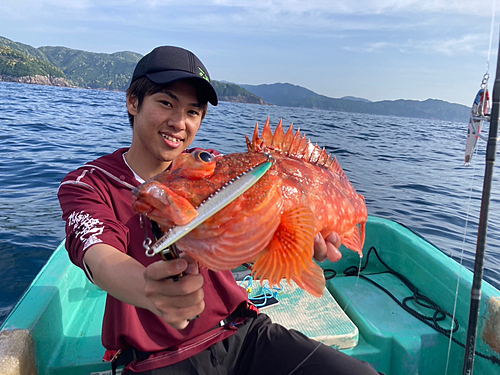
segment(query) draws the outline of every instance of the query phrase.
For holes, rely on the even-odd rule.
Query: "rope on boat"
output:
[[[452,336],[459,328],[459,322],[452,314],[442,308],[428,297],[420,293],[417,287],[406,278],[405,276],[389,267],[380,257],[375,247],[373,245],[367,253],[365,264],[360,268],[356,266],[351,266],[344,270],[344,276],[356,276],[368,281],[383,291],[397,303],[403,309],[418,319],[438,332],[449,338],[458,345],[465,349],[465,345]],[[392,293],[381,285],[361,273],[367,267],[372,251],[376,256],[381,264],[385,266],[388,270],[377,274],[389,273],[394,275],[400,279],[414,295],[406,297],[401,301],[396,298]],[[431,317],[420,313],[408,305],[408,301],[412,301],[418,305],[435,311]],[[475,350],[476,355],[482,358],[490,361],[500,366],[500,358],[494,355],[489,356]],[[440,326],[438,322],[445,320],[447,316],[453,320],[453,329],[446,329]],[[334,270],[325,269],[325,278],[330,279],[334,278],[336,274]]]

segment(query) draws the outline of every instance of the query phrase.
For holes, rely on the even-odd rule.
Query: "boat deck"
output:
[[[262,313],[266,313],[273,321],[288,328],[300,331],[307,336],[315,340],[338,349],[347,349],[357,346],[359,338],[359,333],[358,329],[335,300],[329,291],[325,288],[324,295],[320,298],[315,297],[301,289],[293,282],[289,284],[284,278],[280,285],[270,290],[268,285],[265,285],[268,290],[264,289],[259,281],[246,281],[239,284],[246,288],[251,285],[250,299],[266,294],[274,294],[279,304],[259,307],[259,305],[264,305],[264,299],[253,299]]]
[[[11,363],[12,371],[6,373],[29,375],[35,372],[27,371],[29,359],[36,358],[38,374],[103,375],[110,373],[110,364],[101,362],[104,352],[100,339],[101,326],[106,294],[88,281],[83,273],[70,263],[64,248],[58,248],[37,278],[1,328],[0,335],[0,364]],[[425,374],[444,374],[448,365],[448,374],[461,373],[464,349],[454,343],[450,347],[450,360],[447,365],[449,339],[404,310],[387,294],[363,278],[343,276],[343,271],[350,266],[359,266],[360,262],[355,253],[344,248],[342,260],[336,263],[325,262],[322,267],[336,270],[337,276],[327,282],[327,289],[357,328],[356,346],[340,350],[345,353],[372,363],[376,369],[390,375]],[[440,252],[405,228],[391,222],[371,218],[368,224],[365,254],[371,246],[375,247],[383,260],[412,281],[424,295],[440,304],[443,309],[453,312],[456,290],[457,274],[461,273],[460,290],[458,295],[456,313],[460,327],[453,337],[464,343],[467,325],[471,274]],[[362,273],[386,288],[400,301],[411,294],[406,285],[392,274],[386,273],[386,268],[371,254],[369,265]],[[494,309],[500,307],[500,292],[486,283],[483,287],[483,303],[481,307],[481,323],[478,333],[493,328],[493,332],[500,332],[500,314],[496,319]],[[34,344],[27,343],[17,346],[9,344],[11,349],[6,349],[5,344],[16,330],[30,333]],[[500,367],[482,358],[476,357],[475,374],[500,373]],[[493,343],[478,342],[477,350],[488,355],[499,355],[492,350]],[[322,314],[321,319],[334,326],[338,319]],[[413,305],[421,314],[432,316],[433,311]],[[450,318],[440,324],[445,328],[450,328]],[[324,336],[324,329],[318,328],[317,337]],[[265,311],[271,315],[271,307]]]

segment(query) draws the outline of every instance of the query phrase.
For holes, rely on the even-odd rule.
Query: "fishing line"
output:
[[[493,5],[492,10],[492,20],[491,22],[490,33],[489,48],[487,58],[487,68],[486,73],[488,73],[489,69],[489,64],[492,46],[493,35],[494,29],[495,18],[496,8],[496,0],[492,0]]]
[[[457,280],[454,304],[451,323],[450,327],[450,331],[448,351],[446,364],[445,371],[445,375],[449,374],[448,373],[449,362],[451,353],[451,348],[453,340],[453,325],[455,320],[460,284],[462,269],[466,241],[469,218],[471,204],[472,198],[472,193],[473,189],[477,163],[474,162],[471,181],[471,185],[469,191],[469,197],[467,206],[463,238],[459,264],[460,264]],[[475,154],[477,162],[478,147],[476,147]]]
[[[363,257],[359,256],[359,266],[358,264],[357,270],[355,286],[356,287],[358,286],[358,282],[360,278],[360,274],[362,269],[362,258]],[[351,301],[348,301],[348,302],[342,309],[345,314],[348,315],[346,312],[350,305]],[[334,271],[335,273],[331,278],[335,277],[336,276],[336,272]],[[354,265],[353,267],[355,267]]]
[[[359,285],[358,284],[358,282],[360,278],[360,272],[362,264],[362,258],[360,255],[359,259],[358,272],[356,281],[355,286]]]
[[[318,345],[311,351],[309,355],[294,368],[288,375],[291,375],[297,371],[312,355],[319,349],[322,344],[323,343],[318,343]]]
[[[457,276],[457,280],[452,319],[450,327],[450,331],[448,351],[446,364],[445,371],[445,375],[448,375],[449,362],[451,354],[451,348],[453,340],[453,324],[455,320],[460,284],[462,273],[463,260],[465,251],[466,240],[471,206],[472,197],[472,193],[474,185],[474,181],[476,176],[477,158],[479,148],[479,144],[475,150],[473,154],[475,162],[473,164],[471,180],[465,220],[463,237],[461,249],[460,260],[460,266],[459,271]]]
[[[460,284],[466,241],[469,218],[472,198],[472,194],[476,172],[476,167],[477,163],[475,161],[473,168],[471,182],[471,186],[469,192],[469,197],[467,207],[462,246],[460,258],[460,265],[458,274],[452,318],[450,329],[449,344],[445,371],[445,375],[448,375],[449,362],[451,354],[451,349],[453,338],[453,325],[455,320]],[[489,46],[486,64],[486,72],[485,77],[489,77],[489,73],[490,59],[492,47],[494,27],[495,23],[496,5],[496,0],[492,0],[492,12],[490,30]],[[475,159],[477,162],[477,157],[479,146],[478,144],[474,152]],[[487,97],[486,98],[487,89],[487,85],[484,89],[484,100],[486,103]]]

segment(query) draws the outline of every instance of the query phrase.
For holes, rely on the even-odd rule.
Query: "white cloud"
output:
[[[479,37],[478,32],[489,33],[492,3],[476,0],[350,0],[198,0],[181,3],[171,0],[37,0],[0,0],[0,26],[3,18],[8,21],[17,20],[24,24],[29,20],[31,29],[48,30],[53,33],[64,32],[70,33],[77,29],[86,28],[90,34],[93,29],[116,30],[122,29],[134,34],[136,30],[151,30],[158,34],[175,32],[189,34],[210,32],[230,36],[240,35],[262,38],[292,38],[296,36],[311,39],[337,40],[345,39],[344,45],[339,47],[346,50],[375,53],[379,51],[393,50],[402,53],[431,50],[448,56],[484,50],[484,43],[488,43],[489,35]],[[0,34],[9,38],[9,32],[0,27]],[[442,40],[435,40],[437,34]]]
[[[389,80],[401,63],[407,70],[419,71],[423,61],[432,61],[433,76],[440,78],[442,71],[460,71],[460,77],[452,80],[464,80],[482,70],[488,47],[493,0],[239,0],[186,0],[182,2],[168,0],[0,0],[0,35],[10,39],[35,46],[57,45],[97,52],[112,52],[127,50],[143,53],[162,43],[171,43],[195,50],[210,65],[212,76],[222,79],[243,80],[262,83],[280,80],[309,87],[326,68],[329,75],[333,66],[342,71],[337,77],[357,76],[368,67],[374,70],[367,80],[365,76],[360,86],[369,85],[377,76],[384,77],[384,69],[392,63]],[[291,72],[303,71],[301,83]],[[496,26],[492,45],[496,49],[498,37]],[[430,87],[419,81],[415,85]],[[469,101],[469,91],[463,96]]]
[[[0,6],[1,9],[5,11],[14,12],[19,10],[23,10],[28,13],[37,10],[42,9],[47,7],[55,12],[59,11],[62,9],[72,9],[79,10],[86,9],[92,6],[92,0],[74,0],[70,1],[60,0],[41,0],[37,1],[27,0],[3,0]]]
[[[282,13],[301,14],[312,12],[325,12],[331,14],[353,14],[357,15],[368,14],[394,14],[404,12],[434,13],[453,14],[465,14],[491,17],[491,10],[495,0],[484,1],[480,0],[471,0],[467,1],[461,0],[355,0],[348,1],[342,0],[269,0],[265,1],[231,0],[213,0],[212,4],[229,7],[256,9],[276,14]]]
[[[431,43],[426,43],[426,47],[431,48],[437,52],[443,54],[450,56],[461,54],[469,54],[481,52],[478,48],[479,45],[484,46],[484,36],[476,34],[474,35],[465,35],[459,38],[454,39],[440,40],[435,41]]]
[[[354,52],[367,53],[388,52],[388,50],[398,51],[402,53],[411,53],[415,52],[432,53],[436,52],[439,54],[448,56],[469,55],[479,55],[486,56],[487,52],[484,48],[488,46],[488,41],[485,34],[469,34],[456,38],[441,38],[425,39],[421,40],[411,39],[401,42],[388,42],[384,41],[368,43],[361,46],[347,46],[342,49]]]
[[[355,46],[347,46],[342,49],[349,51],[366,53],[379,52],[389,49],[401,49],[401,45],[396,43],[382,42],[376,42],[372,43],[368,43],[364,46],[363,47]]]
[[[311,14],[329,16],[350,14],[355,15],[379,15],[384,14],[395,15],[405,13],[429,13],[474,15],[482,17],[491,17],[491,10],[495,0],[451,0],[353,0],[349,1],[341,0],[207,0],[189,0],[181,3],[171,0],[71,0],[3,0],[0,5],[0,9],[7,10],[22,9],[26,11],[48,7],[56,13],[58,10],[71,9],[79,10],[117,7],[133,9],[137,14],[149,9],[159,9],[180,8],[191,9],[191,12],[185,12],[187,18],[196,15],[196,9],[205,9],[213,8],[217,10],[225,9],[225,14],[230,13],[244,15],[259,13],[263,15],[294,15],[307,16]]]

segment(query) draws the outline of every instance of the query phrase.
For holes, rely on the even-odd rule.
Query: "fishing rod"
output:
[[[494,168],[497,150],[498,128],[500,104],[500,40],[497,59],[496,75],[493,90],[493,99],[490,120],[490,126],[486,152],[486,161],[481,204],[480,217],[477,240],[473,281],[471,293],[471,298],[469,318],[463,371],[463,375],[472,375],[474,366],[476,342],[477,338],[478,322],[481,297],[481,288],[483,276],[485,251],[490,202]]]

